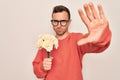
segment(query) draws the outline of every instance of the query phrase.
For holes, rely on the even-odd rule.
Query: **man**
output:
[[[83,56],[87,53],[98,53],[103,51],[109,46],[111,37],[111,32],[109,28],[109,24],[105,16],[101,5],[98,5],[98,7],[99,15],[97,12],[92,2],[89,3],[84,5],[84,9],[86,14],[86,16],[80,8],[78,11],[80,16],[85,25],[87,26],[88,32],[87,34],[77,33],[70,33],[68,30],[69,26],[71,22],[70,14],[69,9],[61,5],[57,6],[55,6],[53,10],[51,23],[52,23],[54,31],[56,32],[56,38],[58,39],[59,45],[58,49],[56,49],[52,50],[51,54],[51,58],[46,58],[45,50],[43,49],[38,50],[38,52],[33,62],[33,67],[35,75],[39,78],[45,78],[45,80],[83,80],[82,73],[82,60]]]

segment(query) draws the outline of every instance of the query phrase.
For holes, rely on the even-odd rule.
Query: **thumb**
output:
[[[53,57],[49,57],[52,59],[53,59]]]

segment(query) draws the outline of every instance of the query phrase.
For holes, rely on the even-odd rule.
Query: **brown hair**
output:
[[[62,12],[64,11],[68,13],[68,19],[72,18],[71,17],[70,12],[68,8],[62,5],[57,5],[59,6],[55,6],[53,9],[52,16],[54,12],[55,13]]]

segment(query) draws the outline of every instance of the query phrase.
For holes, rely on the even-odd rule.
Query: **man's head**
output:
[[[53,28],[55,31],[57,35],[62,35],[66,33],[67,31],[68,33],[68,28],[70,24],[71,20],[69,19],[71,18],[69,9],[64,6],[60,5],[57,6],[56,5],[53,9],[52,15],[52,19],[51,22],[53,26]]]
[[[67,12],[69,21],[71,17],[70,12],[68,8],[62,5],[57,5],[59,6],[55,6],[53,9],[52,16],[53,18],[53,14],[56,13],[63,12],[63,11]]]

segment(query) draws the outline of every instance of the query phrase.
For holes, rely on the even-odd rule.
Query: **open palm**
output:
[[[103,10],[101,5],[98,5],[98,7],[99,15],[97,12],[93,4],[93,3],[90,2],[90,3],[84,5],[84,9],[86,14],[86,16],[80,8],[78,11],[80,16],[82,20],[87,27],[88,31],[88,33],[86,37],[78,41],[78,44],[81,45],[88,43],[95,43],[103,41],[104,38],[106,38],[102,35],[108,35],[106,33],[107,29],[109,26],[109,24],[106,18],[105,18]]]

